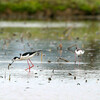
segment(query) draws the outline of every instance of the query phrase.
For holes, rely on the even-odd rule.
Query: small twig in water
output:
[[[11,79],[11,74],[9,74],[9,82]]]
[[[59,57],[57,61],[62,60],[66,62],[70,62],[69,61],[65,59],[60,57],[60,59]]]

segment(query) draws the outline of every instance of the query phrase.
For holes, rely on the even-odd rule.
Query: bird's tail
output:
[[[43,50],[38,50],[35,52],[41,52]]]
[[[39,56],[39,55],[42,50],[39,50],[35,51],[36,55]]]

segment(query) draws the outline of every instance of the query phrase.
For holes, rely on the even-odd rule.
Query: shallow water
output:
[[[8,48],[6,45],[4,48],[3,44],[3,40],[0,40],[1,44],[0,53],[1,51],[0,60],[1,68],[7,68],[7,66],[11,61],[12,58],[16,56],[19,56],[20,53],[22,53],[30,51],[41,50],[43,51],[43,55],[42,62],[41,61],[41,53],[40,51],[40,55],[37,55],[32,58],[32,62],[36,65],[34,66],[40,66],[38,67],[44,69],[48,69],[53,70],[51,69],[60,70],[74,70],[78,68],[84,70],[88,69],[89,70],[95,70],[100,69],[99,65],[100,57],[100,52],[99,48],[93,48],[89,47],[90,43],[89,45],[84,42],[80,41],[77,41],[78,47],[80,47],[81,48],[84,43],[85,46],[84,51],[85,49],[85,54],[81,56],[81,61],[79,64],[79,59],[77,56],[77,61],[75,65],[75,54],[67,49],[67,48],[75,43],[75,41],[62,41],[63,47],[63,49],[61,50],[57,50],[57,46],[58,46],[60,42],[59,41],[41,40],[36,40],[38,41],[32,40],[26,40],[22,42],[14,40],[9,43]],[[14,68],[23,68],[27,67],[26,61],[17,61],[19,62],[15,62],[12,66],[14,66]],[[60,60],[58,62],[59,57],[61,57],[69,61],[70,62],[64,62],[66,61]],[[73,47],[72,49],[74,52],[75,48],[75,47]],[[50,63],[47,61],[51,61]],[[93,47],[93,44],[92,45]]]
[[[57,40],[39,39],[39,37],[37,38],[28,38],[28,39],[23,37],[23,38],[11,37],[12,38],[11,40],[10,37],[7,40],[5,39],[1,39],[0,42],[1,46],[0,51],[0,63],[1,71],[4,67],[6,69],[8,64],[10,63],[12,58],[16,56],[19,56],[20,53],[29,52],[27,51],[43,50],[43,58],[41,63],[41,52],[39,56],[35,56],[32,58],[32,62],[33,62],[35,66],[39,66],[38,69],[49,70],[77,70],[75,69],[84,70],[99,70],[100,68],[99,63],[100,65],[100,49],[99,44],[100,46],[100,40],[98,39],[96,40],[95,38],[91,40],[85,41],[84,42],[84,38],[81,40],[77,39],[65,40]],[[0,24],[1,31],[4,31],[4,33],[8,33],[12,32],[17,34],[17,32],[21,34],[23,31],[21,30],[28,30],[28,32],[30,27],[31,27],[32,31],[36,28],[50,28],[51,33],[47,33],[47,34],[51,34],[53,28],[56,32],[58,28],[72,27],[76,29],[72,30],[78,32],[78,29],[81,35],[82,33],[82,31],[87,30],[86,32],[90,32],[87,34],[90,34],[92,32],[98,33],[98,37],[99,36],[99,29],[98,27],[100,26],[99,22],[95,22],[94,20],[93,22],[89,21],[71,22],[48,22],[24,21],[17,21],[19,22],[11,21],[1,21]],[[83,48],[85,50],[85,54],[81,56],[81,60],[79,63],[79,59],[77,56],[77,61],[75,64],[75,54],[68,50],[67,48],[73,44],[77,44],[79,48]],[[26,61],[21,61],[23,62],[16,62],[12,65],[13,67],[13,69],[24,69],[28,66],[26,63]],[[62,43],[63,47],[62,52],[61,50],[57,50],[57,46],[61,43]],[[64,62],[63,60],[59,60],[59,63],[58,61],[59,57],[61,57],[69,61],[70,62]],[[75,49],[75,47],[73,47],[72,50],[73,52]],[[43,36],[47,35],[42,33],[41,35]],[[50,63],[48,62],[49,60],[50,62]],[[92,29],[94,28],[94,30]],[[96,30],[97,28],[98,30]],[[54,35],[53,37],[55,37]],[[93,25],[93,28],[92,27]],[[34,68],[35,70],[35,67]]]

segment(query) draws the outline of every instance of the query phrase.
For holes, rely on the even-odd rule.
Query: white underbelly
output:
[[[20,60],[27,60],[33,57],[35,55],[30,55],[32,56],[21,56]]]

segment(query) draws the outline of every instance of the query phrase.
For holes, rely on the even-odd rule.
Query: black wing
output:
[[[27,52],[21,55],[24,56],[31,55],[37,52]]]
[[[40,50],[32,52],[27,52],[23,54],[22,55],[22,56],[26,56],[29,55],[29,56],[38,52],[42,51],[43,50]]]

